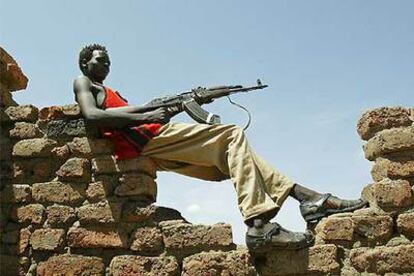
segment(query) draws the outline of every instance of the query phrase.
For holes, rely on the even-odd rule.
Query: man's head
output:
[[[110,62],[108,54],[106,49],[104,46],[97,44],[86,45],[80,52],[79,57],[79,65],[81,70],[84,75],[96,81],[103,81],[109,72]]]

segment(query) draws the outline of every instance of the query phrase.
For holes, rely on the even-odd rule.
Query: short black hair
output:
[[[94,50],[99,50],[105,52],[107,55],[108,53],[106,47],[102,45],[98,44],[92,44],[88,45],[85,45],[87,46],[83,47],[79,54],[79,66],[84,75],[85,73],[82,67],[82,62],[86,61],[84,60],[88,61],[92,58],[92,54]]]

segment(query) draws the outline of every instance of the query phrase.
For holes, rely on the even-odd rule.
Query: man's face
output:
[[[91,58],[86,64],[86,71],[88,76],[95,80],[100,81],[104,80],[108,74],[110,70],[110,62],[109,57],[104,51],[98,50],[94,50]]]

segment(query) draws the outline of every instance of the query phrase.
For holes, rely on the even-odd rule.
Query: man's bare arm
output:
[[[84,117],[88,120],[99,126],[120,127],[131,125],[139,125],[139,124],[156,122],[165,123],[169,121],[168,113],[166,109],[158,109],[148,112],[140,113],[131,113],[114,108],[112,109],[103,110],[97,107],[96,101],[91,90],[91,84],[90,80],[84,77],[79,77],[74,82],[74,92],[75,92],[77,101]],[[140,109],[135,109],[136,112]]]

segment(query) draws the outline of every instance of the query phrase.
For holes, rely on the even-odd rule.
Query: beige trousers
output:
[[[273,168],[265,161],[252,151],[241,127],[231,125],[217,125],[174,123],[168,123],[161,128],[160,134],[152,139],[144,148],[142,154],[151,157],[157,163],[160,170],[176,172],[185,175],[211,181],[219,181],[231,178],[236,190],[238,201],[238,206],[245,220],[246,220],[269,211],[276,213],[288,195],[294,184],[291,180]]]

